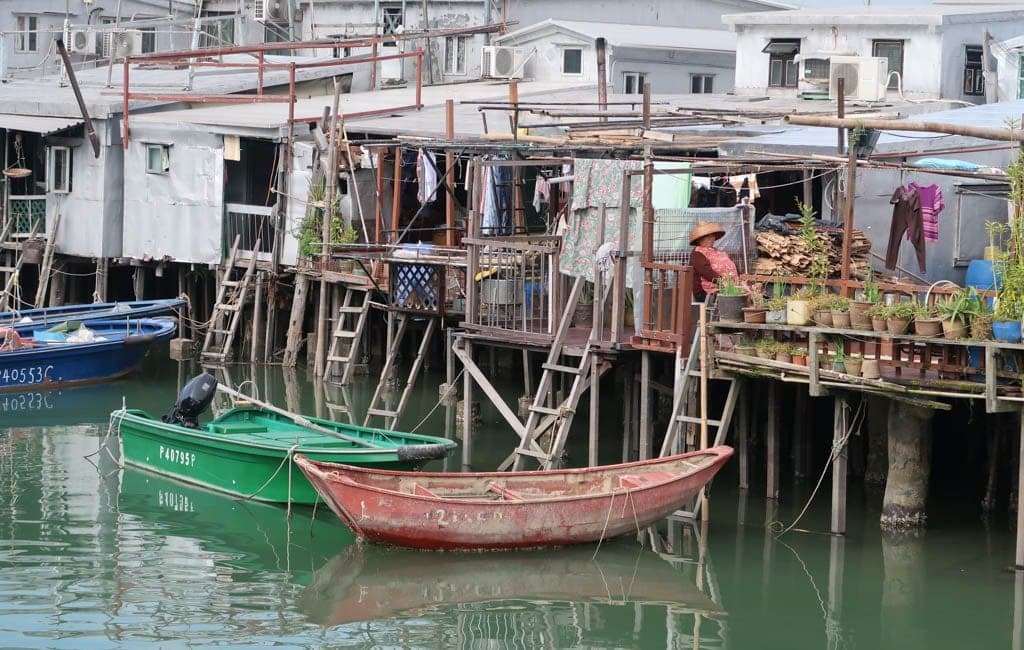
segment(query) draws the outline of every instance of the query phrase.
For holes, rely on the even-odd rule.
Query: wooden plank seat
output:
[[[495,482],[491,482],[488,486],[488,490],[501,496],[503,499],[513,501],[520,501],[524,500],[523,495],[504,487]]]
[[[619,487],[629,489],[645,487],[652,484],[657,484],[674,478],[673,474],[666,472],[651,472],[642,474],[628,474],[619,476]]]

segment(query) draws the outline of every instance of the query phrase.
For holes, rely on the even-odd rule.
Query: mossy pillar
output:
[[[888,468],[881,520],[882,528],[903,528],[923,526],[926,520],[926,501],[931,465],[931,422],[934,411],[894,400],[890,402],[888,420]]]

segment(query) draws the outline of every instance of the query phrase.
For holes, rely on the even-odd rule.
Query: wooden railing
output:
[[[688,351],[692,338],[694,325],[691,305],[693,301],[693,272],[691,266],[653,261],[643,263],[643,305],[642,318],[636,322],[636,333],[633,339],[633,346],[643,348],[674,353],[678,347]]]
[[[276,206],[264,206],[230,203],[225,206],[223,229],[223,240],[226,251],[237,236],[239,236],[239,252],[245,254],[239,255],[239,259],[249,259],[254,253],[258,261],[273,262],[277,236],[277,221]]]
[[[549,344],[562,314],[562,307],[559,296],[560,278],[558,264],[561,236],[516,236],[488,238],[463,238],[468,252],[466,318],[464,324],[465,329],[497,335],[519,343]]]

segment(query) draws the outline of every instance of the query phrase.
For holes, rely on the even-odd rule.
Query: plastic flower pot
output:
[[[1001,321],[997,320],[992,323],[993,338],[999,341],[1013,343],[1020,343],[1022,338],[1020,321]]]
[[[786,322],[788,325],[799,326],[807,325],[810,321],[812,316],[809,301],[803,300],[787,300],[786,317]]]
[[[876,359],[862,359],[861,374],[866,379],[878,379],[880,375],[879,361]]]
[[[779,310],[771,310],[766,313],[766,323],[771,324],[786,324],[786,317],[787,313],[785,309],[781,309]]]
[[[748,296],[746,294],[737,296],[727,296],[719,295],[717,299],[719,315],[719,320],[725,322],[741,322],[743,318],[742,308],[746,306]]]

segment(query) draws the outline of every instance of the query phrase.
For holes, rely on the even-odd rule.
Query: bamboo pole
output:
[[[1005,128],[983,127],[935,122],[868,118],[837,118],[820,116],[790,115],[783,120],[794,125],[833,128],[861,128],[868,129],[939,133],[999,141],[1024,142],[1024,131]]]
[[[699,331],[700,341],[699,349],[700,361],[700,450],[708,449],[708,402],[709,364],[710,358],[707,334],[707,308],[706,303],[701,303],[699,309],[699,319],[700,327]],[[699,495],[699,502],[701,510],[701,520],[705,522],[709,521],[708,501],[705,488],[702,488]]]
[[[854,207],[856,186],[856,167],[857,161],[855,144],[848,136],[848,153],[846,191],[846,196],[844,202],[843,237],[841,259],[841,280],[846,281],[850,279],[850,268],[851,242],[853,230]],[[843,288],[843,295],[848,297],[852,295],[852,289],[848,286]]]
[[[446,246],[455,247],[455,202],[454,198],[455,184],[454,171],[455,157],[453,152],[449,146],[445,152],[445,184],[446,188],[445,205],[445,238]],[[445,103],[445,118],[446,138],[450,143],[455,139],[454,116],[454,99],[447,99]]]
[[[326,174],[325,203],[322,224],[322,250],[319,304],[314,372],[315,377],[320,378],[324,376],[326,351],[328,283],[326,277],[325,269],[329,256],[332,224],[334,216],[334,203],[338,172],[337,141],[341,84],[335,81],[329,136],[328,140],[329,144],[328,167]]]

